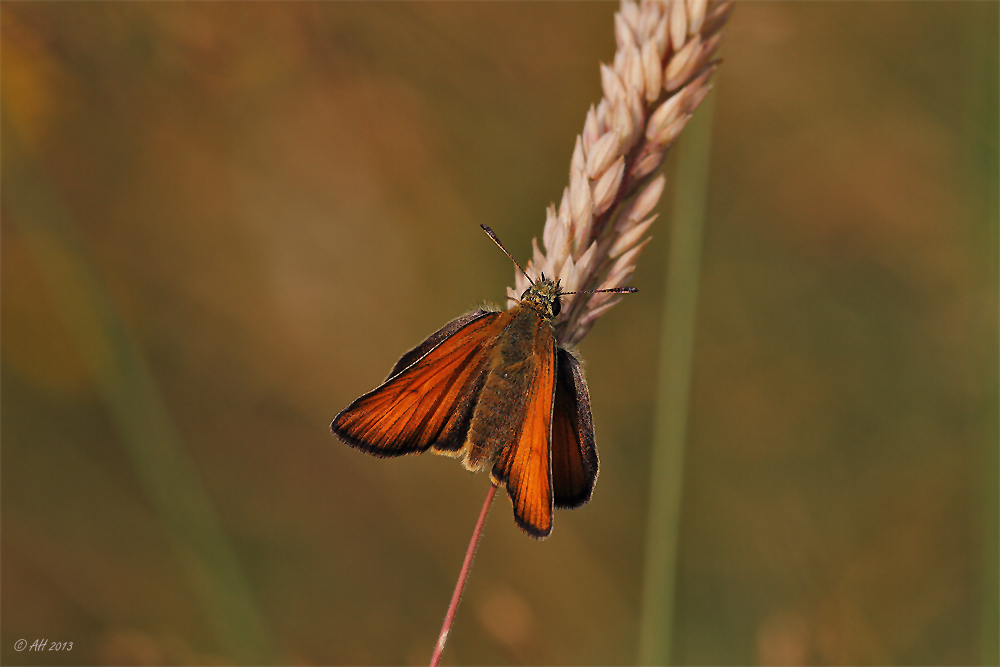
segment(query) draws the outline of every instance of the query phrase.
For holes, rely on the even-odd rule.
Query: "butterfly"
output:
[[[401,357],[382,384],[354,401],[335,417],[331,425],[332,433],[352,447],[381,458],[432,452],[461,459],[467,469],[476,473],[490,467],[491,483],[506,486],[517,526],[538,539],[551,534],[554,509],[577,508],[590,500],[599,470],[588,389],[578,355],[557,343],[553,323],[561,311],[561,297],[578,292],[563,292],[559,283],[542,276],[525,290],[517,304],[505,311],[482,308],[453,320]],[[517,265],[492,231],[484,225],[483,229]],[[635,292],[635,288],[625,287],[598,291]]]

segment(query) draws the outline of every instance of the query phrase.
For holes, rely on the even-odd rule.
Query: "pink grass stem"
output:
[[[498,487],[492,484],[486,497],[467,549],[465,557],[441,631],[430,662],[430,667],[437,667],[439,662],[451,628],[452,623],[464,589],[475,553],[478,546],[485,521]]]

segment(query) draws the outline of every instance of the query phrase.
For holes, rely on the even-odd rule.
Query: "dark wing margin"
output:
[[[422,452],[432,448],[437,452],[457,456],[464,444],[476,401],[484,383],[489,364],[489,354],[502,327],[500,312],[478,311],[451,322],[403,357],[382,385],[354,401],[335,418],[331,425],[332,433],[351,446],[381,458]]]
[[[554,502],[556,508],[565,509],[578,507],[588,502],[591,497],[598,473],[599,462],[594,435],[589,394],[580,363],[572,353],[557,346],[557,371],[552,426],[552,471]]]

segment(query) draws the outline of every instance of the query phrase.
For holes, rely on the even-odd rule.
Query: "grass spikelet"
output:
[[[603,98],[587,112],[582,133],[577,137],[570,165],[570,180],[559,205],[547,208],[541,248],[533,241],[534,255],[525,270],[534,277],[542,273],[561,280],[565,289],[588,290],[621,285],[632,275],[647,232],[656,216],[648,216],[658,201],[664,186],[663,178],[654,176],[669,149],[711,87],[710,80],[719,64],[712,59],[721,39],[719,32],[732,10],[732,3],[701,0],[624,0],[614,18],[617,51],[611,65],[600,65]],[[567,296],[555,329],[561,345],[575,345],[585,336],[596,319],[619,299],[579,294]],[[528,285],[526,277],[516,274],[514,288],[508,290],[512,305]]]

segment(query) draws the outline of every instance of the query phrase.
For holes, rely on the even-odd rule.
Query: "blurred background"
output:
[[[501,303],[514,269],[477,226],[488,223],[522,261],[568,179],[568,160],[588,106],[601,98],[598,63],[613,58],[612,3],[36,3],[3,2],[2,18],[2,661],[12,664],[421,664],[430,656],[488,481],[439,456],[377,461],[332,438],[327,424],[350,400],[377,385],[402,353],[449,320],[486,301]],[[680,664],[997,664],[998,5],[994,3],[740,3],[726,32],[717,85],[684,483],[674,658]],[[552,538],[537,543],[514,526],[508,499],[497,497],[444,658],[446,664],[630,664],[636,661],[651,451],[674,159],[661,212],[633,282],[640,290],[604,317],[583,343],[602,467],[592,503],[557,515]],[[14,652],[20,638],[74,643],[71,652]]]

